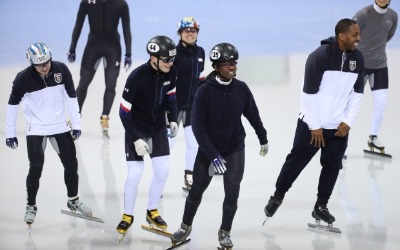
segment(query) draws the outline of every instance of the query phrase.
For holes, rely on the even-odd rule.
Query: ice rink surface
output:
[[[263,209],[274,190],[275,182],[286,156],[291,148],[299,106],[299,96],[305,61],[308,54],[318,46],[320,40],[333,34],[333,27],[339,19],[352,16],[355,11],[373,1],[296,1],[287,8],[265,1],[204,1],[177,1],[130,1],[134,67],[146,62],[145,44],[153,35],[166,34],[176,41],[175,26],[182,17],[192,15],[200,21],[202,30],[199,35],[199,44],[208,52],[215,43],[230,42],[238,47],[240,55],[237,78],[246,82],[253,92],[268,134],[270,150],[265,158],[258,156],[259,144],[256,136],[246,120],[246,168],[240,194],[238,208],[231,233],[235,250],[288,250],[293,249],[336,250],[400,250],[400,204],[398,200],[400,187],[400,148],[398,130],[400,126],[399,112],[400,102],[400,39],[399,30],[388,46],[390,88],[388,105],[379,137],[393,158],[371,157],[364,154],[370,123],[372,100],[370,89],[365,88],[365,95],[359,115],[351,130],[347,155],[328,207],[336,219],[334,225],[342,230],[341,234],[309,230],[306,224],[314,222],[311,213],[316,197],[320,167],[318,154],[294,183],[277,213],[262,227],[265,217]],[[0,124],[4,127],[0,131],[0,170],[0,249],[8,250],[21,249],[70,249],[123,249],[156,250],[170,247],[169,239],[142,230],[140,226],[145,223],[148,188],[152,173],[151,163],[147,157],[135,208],[135,221],[121,245],[117,245],[118,234],[115,229],[123,212],[123,189],[127,172],[124,153],[124,131],[118,116],[119,101],[128,73],[122,70],[118,79],[117,93],[110,120],[110,141],[101,137],[99,121],[104,85],[103,69],[99,69],[90,87],[82,114],[83,134],[77,142],[80,181],[79,194],[82,201],[93,209],[94,215],[105,220],[104,224],[76,218],[61,214],[60,209],[66,209],[67,200],[62,167],[57,155],[49,144],[46,153],[45,164],[37,197],[38,213],[30,235],[23,220],[26,202],[25,181],[28,168],[25,134],[25,122],[21,106],[19,114],[17,132],[19,143],[18,149],[12,150],[6,147],[4,129],[7,103],[15,75],[28,65],[24,57],[26,48],[33,42],[44,41],[53,49],[54,59],[65,62],[79,1],[16,1],[6,0],[0,2],[0,78]],[[216,176],[207,190],[194,221],[191,242],[179,249],[193,250],[215,249],[218,245],[217,234],[221,221],[223,194],[222,177]],[[186,194],[182,190],[185,146],[183,131],[179,131],[177,142],[171,153],[170,174],[158,209],[169,225],[168,231],[173,232],[180,226]],[[79,80],[80,60],[87,36],[87,30],[83,30],[78,44],[76,64],[69,64],[76,86]],[[399,13],[400,3],[394,0],[391,6]],[[207,73],[211,69],[207,60]]]

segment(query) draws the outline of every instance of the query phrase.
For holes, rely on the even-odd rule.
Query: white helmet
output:
[[[41,64],[48,62],[50,59],[51,61],[52,56],[51,52],[49,48],[46,44],[42,43],[33,43],[27,50],[26,55],[27,59],[30,63],[34,65]]]

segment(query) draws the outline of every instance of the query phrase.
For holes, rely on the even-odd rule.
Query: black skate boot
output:
[[[312,212],[312,217],[316,219],[317,221],[320,220],[321,220],[329,224],[329,225],[332,224],[335,220],[334,216],[331,215],[328,209],[326,204],[316,204]]]
[[[191,188],[193,181],[193,171],[187,170],[185,170],[184,179],[184,185],[183,189],[186,191],[189,191]]]
[[[125,234],[128,230],[132,224],[134,220],[134,216],[132,216],[127,214],[123,214],[121,222],[118,225],[116,229],[120,234]]]
[[[167,224],[162,218],[159,214],[158,209],[155,209],[151,210],[147,210],[146,219],[146,220],[149,224],[152,227],[157,226],[155,227],[159,228],[164,231],[166,230],[168,225]]]
[[[230,238],[230,233],[231,232],[220,229],[219,228],[218,234],[218,238],[221,247],[217,249],[224,250],[228,250],[232,249],[233,245],[233,244]]]
[[[171,237],[172,242],[176,244],[177,243],[186,241],[187,237],[191,234],[192,228],[192,226],[189,226],[185,224],[182,222],[180,227]]]
[[[265,207],[264,211],[267,217],[272,217],[275,213],[279,207],[282,203],[283,199],[278,198],[275,196],[271,196],[269,201],[267,205]]]

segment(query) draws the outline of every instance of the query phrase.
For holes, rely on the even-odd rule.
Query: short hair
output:
[[[341,19],[337,24],[335,28],[335,34],[337,38],[341,32],[342,33],[343,33],[349,30],[350,30],[350,28],[353,24],[357,24],[358,23],[354,20],[347,18],[343,18],[345,19]]]

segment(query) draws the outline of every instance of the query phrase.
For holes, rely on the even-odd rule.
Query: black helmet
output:
[[[161,57],[172,57],[176,56],[176,48],[175,44],[169,37],[163,36],[158,36],[151,38],[147,45],[147,53],[158,58]]]
[[[239,57],[237,49],[231,44],[227,43],[219,43],[212,48],[209,55],[210,59],[210,61],[214,63],[212,64],[229,61],[234,61],[238,60]]]

